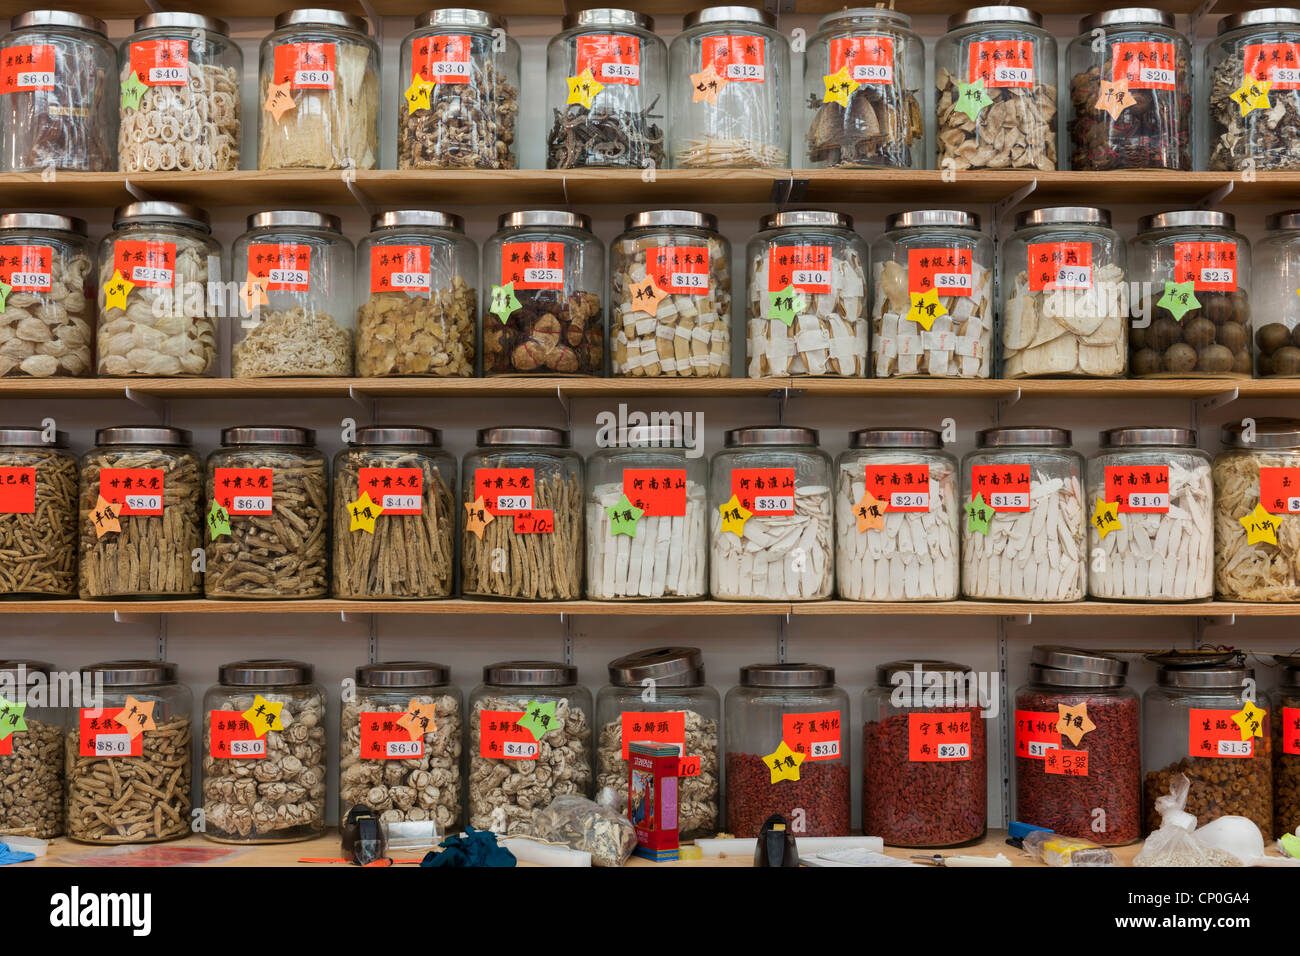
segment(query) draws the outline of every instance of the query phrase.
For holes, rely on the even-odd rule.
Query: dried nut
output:
[[[11,513],[0,515],[0,594],[23,594],[71,597],[76,594],[77,514],[77,462],[71,455],[37,449],[0,448],[0,467],[35,468],[34,510],[30,513]]]

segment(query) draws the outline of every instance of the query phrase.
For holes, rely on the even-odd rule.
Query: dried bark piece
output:
[[[800,485],[795,488],[795,514],[788,516],[754,516],[745,520],[743,537],[721,530],[722,516],[717,507],[710,508],[712,550],[710,572],[712,597],[722,600],[773,600],[796,601],[821,599],[830,596],[834,586],[833,525],[833,503],[830,489],[821,485]]]
[[[449,287],[436,290],[429,297],[398,291],[372,293],[357,311],[357,374],[364,377],[423,375],[439,377],[473,377],[475,369],[477,291],[467,285],[463,276],[456,274]]]
[[[1125,374],[1128,352],[1128,315],[1125,276],[1118,266],[1109,264],[1095,268],[1090,289],[1030,291],[1028,272],[1022,271],[1016,276],[1014,288],[1007,297],[1002,321],[1003,375],[1008,378],[1048,375],[1117,377]]]
[[[749,263],[748,372],[750,378],[792,375],[866,377],[867,371],[868,325],[865,266],[855,251],[849,251],[841,244],[832,244],[830,293],[798,293],[806,307],[788,326],[782,321],[769,318],[769,247],[765,245]]]
[[[71,597],[76,594],[77,516],[77,464],[72,456],[51,451],[13,448],[0,450],[0,467],[35,467],[35,511],[30,514],[0,514],[0,594],[27,594]]]
[[[993,305],[993,273],[978,262],[972,262],[973,291],[970,296],[940,295],[938,301],[948,312],[934,319],[929,330],[906,317],[911,306],[906,255],[900,251],[901,261],[889,260],[873,264],[874,286],[872,353],[875,359],[875,377],[911,376],[915,375],[970,378],[989,378],[992,370],[994,310]]]

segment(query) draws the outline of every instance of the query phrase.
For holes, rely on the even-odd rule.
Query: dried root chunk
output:
[[[698,598],[707,595],[706,490],[701,485],[688,480],[686,491],[686,515],[681,517],[641,517],[637,523],[635,536],[613,535],[608,508],[618,503],[624,493],[622,483],[610,483],[593,488],[587,505],[588,554],[587,559],[587,595],[594,600],[682,598]]]
[[[92,281],[94,272],[91,258],[85,251],[50,241],[53,252],[50,268],[51,288],[47,291],[10,291],[0,316],[0,376],[22,377],[87,376],[91,375],[91,343],[94,314]],[[0,255],[13,248],[12,244],[0,245]]]
[[[873,340],[872,345],[876,377],[921,376],[988,378],[992,372],[992,331],[994,323],[991,271],[977,262],[972,263],[973,290],[970,296],[939,296],[939,302],[948,312],[934,319],[929,330],[906,317],[911,306],[906,258],[902,252],[900,261],[888,260],[874,264]]]
[[[331,314],[308,307],[296,306],[291,309],[279,311],[261,310],[256,323],[232,349],[232,376],[238,378],[306,376],[346,377],[352,374],[352,332],[341,326]]]
[[[1020,272],[1005,303],[1002,320],[1003,374],[1008,378],[1051,375],[1064,376],[1115,377],[1125,374],[1128,353],[1126,297],[1121,294],[1126,279],[1118,266],[1107,264],[1094,269],[1092,288],[1085,290],[1058,290],[1030,291],[1028,272]]]
[[[939,168],[951,162],[952,169],[1033,169],[1047,171],[1056,170],[1057,91],[1054,84],[1040,83],[1031,88],[989,87],[986,92],[993,102],[979,113],[977,121],[954,108],[959,97],[957,77],[940,67],[937,72],[936,139]]]
[[[76,594],[77,516],[77,462],[71,455],[36,449],[0,450],[0,467],[35,467],[35,508],[32,514],[0,513],[0,594],[48,595],[70,597]]]
[[[604,367],[604,333],[601,300],[597,293],[575,292],[568,295],[556,290],[515,290],[515,296],[521,304],[502,324],[494,314],[486,316],[484,322],[484,374],[510,374],[521,373],[601,375]]]
[[[3,785],[3,797],[0,801],[0,835],[23,836],[47,839],[62,835],[64,826],[64,728],[27,716],[26,730],[11,734],[12,753],[0,756],[0,781]]]
[[[1232,452],[1219,455],[1213,466],[1215,517],[1215,591],[1219,597],[1227,600],[1261,602],[1300,602],[1300,515],[1274,513],[1281,519],[1277,545],[1263,543],[1249,544],[1247,531],[1239,519],[1250,513],[1260,502],[1259,473],[1262,467],[1300,468],[1300,454],[1280,451],[1269,453]]]
[[[413,295],[403,291],[374,292],[357,311],[357,373],[364,377],[399,376],[472,377],[475,371],[475,349],[477,292],[457,273],[450,287],[435,290],[431,296]]]
[[[437,83],[431,94],[430,108],[411,112],[405,98],[399,98],[398,123],[398,169],[514,169],[517,165],[515,142],[519,92],[502,70],[472,50],[470,59],[471,73],[466,83]]]
[[[198,44],[191,44],[187,84],[149,86],[142,95],[137,107],[122,106],[118,142],[119,169],[125,173],[164,171],[195,172],[236,170],[239,166],[241,127],[240,75],[236,68],[200,62],[194,57]],[[119,78],[124,83],[131,74],[130,63],[125,63]]]
[[[830,489],[821,485],[802,485],[795,488],[795,514],[788,516],[755,516],[745,520],[743,537],[721,529],[721,512],[715,507],[710,509],[712,545],[711,566],[711,593],[714,598],[724,600],[777,600],[792,601],[815,600],[830,596],[834,585],[833,526],[833,503]]]

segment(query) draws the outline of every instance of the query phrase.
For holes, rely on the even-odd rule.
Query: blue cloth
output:
[[[36,859],[35,855],[29,852],[17,851],[12,850],[7,844],[0,842],[0,865],[4,865],[29,861]]]
[[[455,835],[447,837],[440,844],[441,852],[430,851],[420,863],[420,867],[515,867],[517,860],[510,851],[498,845],[496,835],[490,831],[480,831],[468,826],[464,836]]]

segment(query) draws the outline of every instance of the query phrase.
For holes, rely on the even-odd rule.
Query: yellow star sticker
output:
[[[115,270],[112,276],[103,286],[105,294],[105,310],[116,308],[126,311],[128,294],[135,288],[135,284],[123,277],[120,270]]]
[[[347,504],[350,516],[350,531],[364,530],[368,533],[374,533],[376,519],[384,510],[381,505],[373,501],[367,492],[363,492],[358,499]]]
[[[408,115],[412,114],[421,109],[431,109],[430,97],[435,84],[416,74],[404,94],[408,107]]]
[[[692,103],[703,101],[715,106],[719,92],[729,81],[718,73],[711,62],[708,67],[698,73],[691,74],[690,81],[693,89]]]
[[[269,731],[280,731],[284,729],[281,719],[281,713],[284,706],[283,702],[270,703],[258,693],[251,707],[241,714],[253,728],[256,736],[262,737]]]
[[[396,724],[405,728],[408,732],[412,741],[421,739],[425,734],[432,733],[436,729],[435,720],[435,705],[431,703],[423,703],[413,698],[409,701],[407,710],[396,720]]]
[[[1107,502],[1099,497],[1091,519],[1093,525],[1099,533],[1100,539],[1103,540],[1112,531],[1121,530],[1123,526],[1118,517],[1119,502]]]
[[[1242,710],[1230,718],[1240,727],[1242,741],[1248,740],[1255,736],[1263,737],[1263,720],[1266,715],[1263,710],[1255,706],[1253,702],[1246,701]]]
[[[595,97],[604,89],[604,85],[595,79],[590,68],[575,76],[567,77],[568,91],[568,97],[566,104],[579,104],[589,111],[592,107]]]
[[[863,496],[854,506],[854,511],[857,521],[858,532],[863,532],[873,529],[883,530],[885,502],[875,497],[870,491],[866,489]]]
[[[1067,737],[1077,747],[1083,737],[1097,727],[1087,716],[1086,701],[1073,706],[1058,704],[1059,719],[1056,731]]]
[[[765,756],[764,760],[770,771],[770,784],[775,784],[783,780],[789,780],[797,782],[800,778],[799,766],[806,759],[804,754],[797,753],[789,748],[783,739],[780,745],[774,753]]]
[[[825,90],[823,101],[837,103],[845,108],[849,108],[849,98],[859,88],[860,84],[852,78],[846,65],[836,73],[823,75]]]
[[[1248,544],[1264,543],[1278,545],[1277,532],[1280,527],[1280,519],[1264,509],[1261,502],[1250,513],[1238,519],[1248,533]]]
[[[915,322],[923,327],[926,331],[930,330],[936,318],[948,314],[948,310],[940,303],[937,289],[932,288],[923,293],[910,292],[911,307],[906,316],[907,320]]]
[[[657,287],[653,279],[649,277],[643,283],[633,284],[629,288],[632,311],[643,312],[651,316],[655,316],[661,302],[668,294]]]
[[[297,108],[291,92],[291,83],[287,81],[278,85],[274,83],[268,85],[268,95],[263,108],[272,115],[277,124],[285,112]]]
[[[725,503],[719,507],[722,519],[721,529],[722,533],[731,532],[743,538],[745,522],[754,514],[742,506],[737,496],[733,493],[732,497]]]
[[[487,525],[493,521],[496,517],[486,508],[484,496],[480,495],[475,501],[464,503],[467,510],[466,530],[473,534],[481,540]]]
[[[155,701],[143,702],[128,694],[123,706],[114,719],[127,730],[130,737],[134,737],[146,730],[155,730],[156,726],[153,715]]]
[[[1243,117],[1248,115],[1256,109],[1267,109],[1271,107],[1268,94],[1272,85],[1272,81],[1247,77],[1239,88],[1230,95],[1230,99],[1238,104]]]
[[[1113,120],[1117,120],[1122,112],[1129,107],[1136,105],[1137,101],[1129,90],[1127,79],[1123,79],[1115,82],[1105,80],[1101,81],[1098,99],[1094,105],[1096,109],[1109,113]]]

